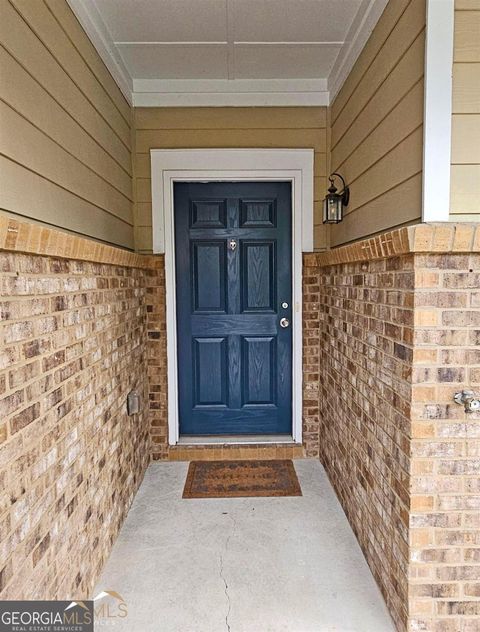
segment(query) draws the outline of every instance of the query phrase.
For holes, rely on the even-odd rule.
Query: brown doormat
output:
[[[237,461],[194,461],[190,463],[183,494],[183,498],[214,498],[237,497],[260,497],[301,496],[302,494],[298,479],[293,464],[291,460],[239,460]]]

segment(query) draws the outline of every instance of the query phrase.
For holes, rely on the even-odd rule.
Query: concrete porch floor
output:
[[[320,463],[314,460],[296,460],[295,465],[304,497],[182,500],[181,496],[188,467],[187,463],[151,463],[95,591],[114,590],[121,594],[128,606],[128,618],[108,621],[108,627],[120,632],[388,632],[395,630],[381,596],[353,534]],[[96,629],[105,629],[100,621]]]

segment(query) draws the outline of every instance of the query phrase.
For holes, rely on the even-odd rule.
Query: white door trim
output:
[[[168,436],[170,445],[176,445],[179,438],[177,351],[175,275],[174,216],[173,184],[178,181],[288,181],[292,183],[292,267],[294,312],[293,323],[293,347],[292,370],[293,383],[292,404],[292,439],[298,443],[302,443],[302,400],[303,396],[302,365],[302,251],[313,251],[313,149],[195,149],[169,150],[151,149],[153,252],[165,254],[166,297],[166,312],[168,404]]]

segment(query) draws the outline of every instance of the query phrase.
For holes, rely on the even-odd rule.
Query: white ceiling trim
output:
[[[327,79],[238,79],[234,80],[214,79],[197,80],[193,79],[170,79],[166,80],[152,79],[135,79],[133,82],[134,92],[168,92],[191,93],[197,90],[214,93],[225,92],[257,92],[261,86],[264,92],[323,92],[327,90]]]
[[[219,45],[224,46],[228,44],[228,41],[115,41],[113,44],[123,46],[168,46],[206,46]]]
[[[342,46],[344,42],[342,41],[235,41],[234,45],[250,46],[248,45],[257,46],[296,46],[300,45],[305,46]]]
[[[138,107],[296,107],[329,106],[328,92],[320,93],[285,92],[281,93],[258,92],[242,93],[231,92],[215,94],[197,91],[193,93],[149,93],[133,92],[133,106]]]
[[[330,96],[330,102],[333,102],[363,49],[386,6],[389,0],[363,0],[361,5],[350,28],[345,41],[333,66],[328,79],[328,85]]]
[[[226,0],[225,6],[226,16],[226,24],[227,50],[227,76],[228,80],[235,80],[235,52],[234,39],[235,35],[234,33],[233,8],[232,0]]]
[[[133,105],[138,107],[173,106],[179,107],[192,106],[216,107],[235,106],[315,106],[328,105],[329,101],[326,79],[280,79],[258,80],[168,80],[134,79]]]
[[[111,35],[95,5],[93,0],[67,0],[68,3],[96,49],[118,86],[129,103],[132,104],[133,100],[133,81],[114,43]]]
[[[344,42],[340,41],[276,41],[272,42],[264,41],[236,41],[232,43],[235,47],[239,45],[246,46],[296,46],[300,45],[305,46],[343,46]],[[126,46],[130,45],[135,46],[141,45],[148,46],[152,45],[159,46],[197,46],[226,45],[230,43],[229,41],[114,41],[114,45]]]

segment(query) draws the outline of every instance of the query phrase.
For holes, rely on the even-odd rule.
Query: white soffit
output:
[[[388,0],[68,0],[71,7],[128,100],[136,106],[306,106],[327,105],[338,91],[372,31]]]

